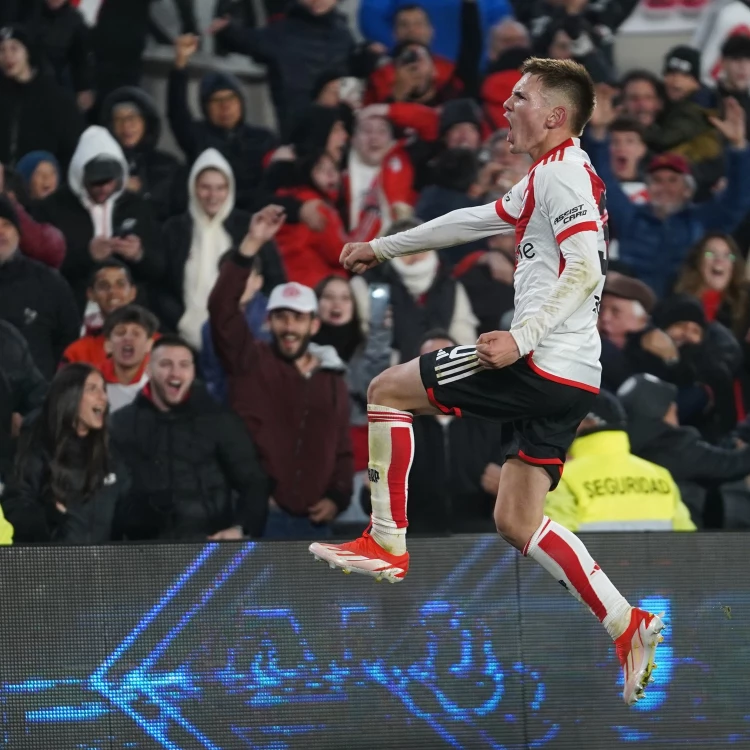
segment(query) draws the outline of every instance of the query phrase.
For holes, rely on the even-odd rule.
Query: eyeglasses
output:
[[[724,259],[728,260],[733,263],[736,259],[736,257],[733,253],[725,254],[720,254],[713,251],[708,250],[704,252],[704,257],[709,260],[718,259]]]

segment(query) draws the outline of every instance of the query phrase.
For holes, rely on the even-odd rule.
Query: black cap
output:
[[[21,229],[17,212],[11,200],[4,195],[0,194],[0,218],[4,219],[11,223],[20,234]]]
[[[638,374],[627,379],[618,389],[617,394],[630,420],[641,419],[648,419],[661,420],[667,412],[671,404],[676,401],[678,389],[674,384],[666,382],[650,374]]]
[[[728,37],[722,46],[721,51],[722,57],[728,59],[750,59],[750,36],[743,34],[739,34]]]
[[[655,326],[665,329],[676,323],[685,322],[694,322],[702,328],[706,326],[705,314],[700,302],[695,298],[686,294],[675,294],[660,302],[653,310],[652,319]]]
[[[124,170],[120,161],[113,157],[105,155],[100,155],[86,163],[83,172],[83,184],[89,186],[103,184],[115,180],[122,180],[124,176]]]
[[[625,431],[627,426],[627,415],[622,405],[616,396],[605,390],[601,390],[583,421],[589,420],[595,422],[594,426],[582,429],[578,433],[578,437],[602,431]]]
[[[665,58],[663,73],[665,75],[671,72],[679,72],[687,74],[699,81],[701,77],[700,72],[701,59],[699,51],[686,45],[680,45],[669,51]]]

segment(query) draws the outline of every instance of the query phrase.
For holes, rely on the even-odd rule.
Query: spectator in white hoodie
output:
[[[189,202],[188,212],[168,220],[163,229],[162,240],[167,265],[163,288],[157,303],[156,311],[165,330],[177,332],[197,350],[202,348],[201,330],[208,318],[207,305],[209,295],[218,277],[220,259],[228,250],[239,246],[249,227],[250,214],[235,208],[236,182],[231,166],[218,150],[210,147],[200,155],[192,166],[188,184]],[[264,291],[284,280],[280,261],[274,243],[266,243],[259,253],[265,281]]]
[[[161,279],[163,262],[156,224],[148,201],[128,189],[128,166],[121,148],[105,128],[92,125],[82,134],[68,170],[68,183],[32,208],[32,213],[37,220],[52,224],[64,234],[67,246],[65,259],[60,270],[72,287],[81,311],[85,311],[89,278],[96,265],[113,256],[124,262],[141,290]]]

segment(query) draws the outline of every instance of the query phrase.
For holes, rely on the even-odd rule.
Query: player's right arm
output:
[[[368,243],[349,243],[343,249],[340,261],[344,267],[356,273],[360,273],[384,261],[397,257],[450,247],[501,234],[514,233],[516,217],[520,211],[521,198],[520,183],[506,194],[503,199],[481,206],[459,209],[432,220],[412,229],[393,235],[376,239]]]

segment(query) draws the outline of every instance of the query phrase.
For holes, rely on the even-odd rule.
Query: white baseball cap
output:
[[[267,307],[268,312],[279,309],[289,309],[301,313],[317,313],[318,307],[318,301],[314,291],[311,288],[296,282],[290,282],[277,286],[272,290]]]

